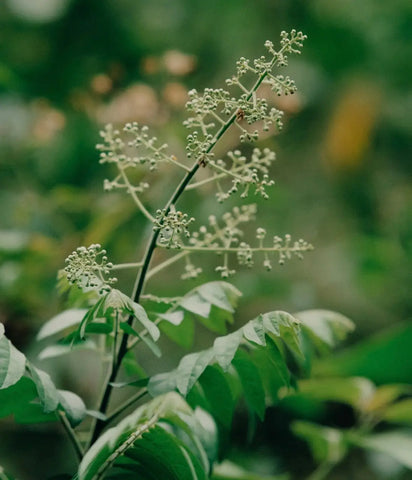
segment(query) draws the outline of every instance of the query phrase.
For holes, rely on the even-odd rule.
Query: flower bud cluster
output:
[[[250,192],[250,188],[253,187],[255,195],[259,195],[265,199],[270,198],[265,189],[274,185],[274,180],[269,178],[269,168],[276,157],[274,152],[267,148],[262,150],[258,148],[254,148],[251,155],[247,157],[239,150],[229,151],[225,160],[220,159],[216,161],[212,160],[209,163],[210,168],[215,171],[215,177],[210,177],[216,181],[218,189],[216,196],[219,202],[222,202],[241,189],[241,198],[247,198]],[[227,190],[224,189],[221,179],[227,177],[232,179],[231,187]]]
[[[278,252],[279,258],[278,263],[282,265],[293,256],[303,259],[303,253],[307,251],[313,250],[313,246],[307,242],[300,238],[298,241],[292,241],[290,234],[286,234],[284,238],[277,236],[273,236],[273,250]]]
[[[118,167],[124,170],[131,167],[135,167],[139,165],[148,164],[150,172],[157,169],[159,162],[170,161],[170,157],[164,152],[168,144],[157,145],[158,141],[156,137],[149,137],[148,126],[140,126],[135,122],[125,124],[123,131],[123,137],[120,131],[116,129],[110,124],[105,127],[100,133],[104,143],[96,146],[100,153],[100,163],[116,163]],[[129,142],[124,139],[124,135],[134,137]],[[130,155],[136,151],[136,155]]]
[[[87,291],[91,290],[95,290],[100,294],[111,290],[111,286],[118,280],[114,277],[109,277],[113,264],[109,262],[106,254],[106,250],[102,249],[100,244],[93,244],[88,247],[81,246],[69,255],[65,261],[66,265],[64,269],[67,279],[72,285],[76,285],[80,288]]]
[[[259,95],[258,87],[262,83],[268,84],[276,95],[286,95],[293,94],[296,90],[296,86],[293,80],[288,76],[276,75],[272,72],[275,67],[287,66],[287,53],[299,53],[303,43],[306,37],[300,32],[293,30],[289,33],[281,32],[281,48],[276,51],[272,42],[268,41],[264,44],[270,55],[260,57],[251,61],[243,56],[236,62],[236,74],[225,81],[231,91],[207,88],[201,93],[195,90],[189,91],[189,99],[185,107],[193,115],[185,121],[184,125],[193,131],[188,135],[186,149],[189,157],[194,157],[197,162],[203,166],[208,165],[215,171],[211,179],[218,181],[218,200],[223,201],[242,187],[242,197],[248,196],[249,185],[254,184],[256,193],[268,198],[264,188],[273,184],[268,175],[268,171],[263,171],[254,164],[253,159],[243,171],[233,175],[234,171],[226,170],[221,164],[222,160],[214,160],[211,152],[220,134],[232,124],[240,130],[239,138],[241,142],[256,142],[259,138],[260,130],[268,131],[273,124],[278,131],[283,127],[283,112],[269,104],[267,99]],[[225,176],[232,176],[232,184],[229,190],[222,187],[221,182]],[[245,86],[251,76],[258,77],[252,87]],[[230,92],[235,88],[241,92],[234,95]],[[254,124],[258,128],[250,128]]]
[[[256,204],[251,204],[233,208],[232,210],[223,214],[220,221],[213,215],[209,216],[208,225],[203,225],[196,231],[189,233],[187,227],[192,220],[180,212],[175,212],[178,216],[180,222],[184,218],[184,226],[179,226],[179,235],[184,233],[188,243],[183,243],[180,236],[173,246],[173,228],[171,227],[164,234],[164,239],[159,242],[159,246],[178,248],[186,253],[186,262],[185,271],[181,277],[185,279],[198,277],[202,270],[194,266],[190,258],[194,253],[207,252],[213,252],[223,257],[223,262],[215,268],[222,278],[227,278],[237,271],[229,265],[229,256],[234,254],[239,265],[251,268],[254,264],[254,258],[256,254],[263,255],[263,267],[267,270],[272,270],[272,262],[270,257],[277,256],[279,264],[283,264],[286,259],[290,259],[294,256],[302,258],[304,252],[314,249],[313,246],[301,239],[297,241],[292,241],[291,236],[286,234],[284,238],[274,235],[271,246],[266,243],[267,231],[259,226],[256,231],[257,245],[251,245],[243,240],[244,234],[241,224],[245,224],[255,219],[256,213]],[[162,225],[169,223],[167,219]]]
[[[159,239],[158,238],[159,245],[167,248],[178,249],[182,247],[182,237],[190,238],[190,234],[188,227],[195,219],[180,211],[173,210],[172,208],[167,214],[165,209],[161,210],[157,210],[153,228],[156,230],[160,230]]]

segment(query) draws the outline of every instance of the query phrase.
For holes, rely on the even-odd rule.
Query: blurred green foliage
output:
[[[183,108],[188,88],[220,87],[239,55],[256,56],[266,39],[277,39],[281,30],[295,28],[308,34],[304,57],[291,61],[291,76],[296,79],[300,94],[278,102],[288,117],[283,135],[266,141],[278,152],[277,181],[270,203],[258,202],[261,213],[277,235],[289,233],[313,243],[317,249],[300,264],[296,261],[269,273],[241,272],[233,281],[245,294],[239,323],[261,311],[278,308],[292,311],[320,307],[341,311],[358,324],[353,340],[407,321],[411,311],[410,278],[412,263],[412,190],[410,184],[412,123],[410,119],[412,96],[410,89],[412,46],[412,8],[409,1],[301,0],[234,0],[202,2],[198,0],[41,0],[5,0],[0,6],[0,321],[7,325],[8,335],[17,346],[28,349],[39,326],[62,307],[55,287],[57,270],[63,266],[64,259],[78,244],[103,243],[116,263],[139,258],[137,243],[147,227],[127,197],[101,193],[105,171],[97,162],[98,129],[106,122],[140,121],[162,130],[177,156],[184,154]],[[373,352],[361,364],[342,356],[332,368],[333,374],[367,375],[377,382],[411,381],[398,373],[403,361],[392,361],[383,376],[376,373]],[[215,199],[206,192],[192,213],[201,217],[216,208]],[[173,295],[175,272],[165,271],[155,288]],[[150,200],[156,209],[169,182],[162,179]],[[122,282],[128,286],[133,277],[126,275]],[[396,356],[396,346],[387,354]],[[407,356],[409,341],[403,349]]]

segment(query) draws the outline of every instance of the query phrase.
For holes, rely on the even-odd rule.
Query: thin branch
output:
[[[58,416],[65,431],[74,448],[77,457],[79,462],[81,461],[85,453],[83,448],[79,440],[66,415],[65,411],[58,410]]]
[[[143,262],[136,262],[132,263],[125,263],[117,264],[113,265],[112,270],[119,270],[133,268],[140,268],[143,264]]]
[[[179,162],[175,156],[173,155],[170,157],[168,157],[168,161],[179,167],[183,169],[187,172],[188,172],[191,170],[190,167],[187,166]]]
[[[144,389],[132,396],[128,399],[121,405],[118,407],[110,414],[106,420],[107,425],[111,422],[127,409],[129,407],[139,400],[145,396],[148,392],[147,388],[144,388]]]
[[[145,207],[139,198],[136,194],[134,188],[130,183],[128,178],[125,172],[124,173],[124,169],[119,166],[120,173],[127,187],[128,192],[129,192],[137,206],[146,217],[149,221],[153,223],[155,219]]]
[[[243,250],[244,252],[245,248],[239,247],[218,247],[198,246],[200,247],[183,245],[179,248],[187,253],[194,252],[213,252],[220,253],[231,252],[236,253]],[[248,247],[247,250],[253,252],[299,252],[309,250],[313,248],[310,244],[304,247],[300,246],[292,247]],[[157,246],[162,247],[162,244]]]
[[[189,254],[190,253],[185,251],[179,253],[159,264],[149,270],[146,276],[146,280],[152,277],[164,269],[183,258]]]

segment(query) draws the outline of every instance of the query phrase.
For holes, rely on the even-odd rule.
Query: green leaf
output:
[[[250,321],[243,327],[242,332],[244,337],[249,341],[256,344],[264,346],[266,343],[265,335],[265,331],[262,320],[263,319],[259,318],[254,320]]]
[[[107,297],[110,294],[106,294],[99,299],[86,313],[80,323],[78,330],[78,335],[82,340],[85,336],[86,328],[88,324],[94,321],[98,316],[100,309],[105,302]]]
[[[172,371],[158,374],[151,377],[148,384],[148,391],[151,396],[156,397],[163,394],[176,390],[177,377],[176,375],[177,369]]]
[[[204,318],[208,318],[210,314],[211,307],[211,303],[205,299],[198,293],[196,291],[190,293],[182,298],[179,305],[186,310],[199,316]]]
[[[230,334],[220,337],[216,338],[213,345],[213,349],[216,360],[225,372],[228,369],[232,361],[242,339],[242,331],[238,330]]]
[[[95,334],[103,334],[105,335],[109,334],[113,331],[113,327],[109,324],[101,321],[89,323],[86,328],[86,333]]]
[[[271,312],[265,313],[260,316],[264,328],[266,332],[271,333],[276,337],[280,337],[291,351],[299,358],[303,358],[303,353],[301,341],[299,334],[300,330],[301,322],[289,313],[281,311],[275,311]]]
[[[178,310],[176,311],[170,311],[163,313],[158,313],[157,316],[162,319],[167,321],[175,326],[180,326],[183,321],[185,316],[183,311],[182,310]]]
[[[387,454],[409,469],[412,469],[412,434],[410,431],[402,430],[393,430],[393,431],[382,433],[362,436],[362,435],[353,434],[348,437],[351,443],[365,449],[371,450]]]
[[[6,388],[17,383],[24,374],[26,365],[26,357],[20,351],[15,348],[3,333],[0,337],[0,389]],[[4,326],[3,331],[4,333]]]
[[[4,327],[3,323],[0,323],[0,340],[4,335],[5,331],[5,327]]]
[[[309,446],[315,461],[319,463],[324,462],[337,463],[343,458],[346,453],[347,449],[345,437],[341,431],[309,422],[303,421],[294,421],[291,427],[293,432],[298,436],[302,438],[307,442]]]
[[[226,282],[217,281],[215,282],[211,282],[201,285],[197,290],[200,296],[211,304],[223,310],[233,313],[239,296],[241,296],[241,292],[234,287],[230,284]]]
[[[227,428],[230,428],[236,403],[232,393],[232,391],[221,368],[217,365],[212,365],[207,367],[200,377],[199,382],[203,390],[206,399],[210,407],[210,411],[217,420]]]
[[[261,420],[263,420],[265,411],[265,393],[259,371],[248,354],[242,350],[238,349],[232,362],[238,374],[242,385],[246,402],[250,410],[256,413]]]
[[[291,375],[284,358],[276,344],[271,338],[267,338],[266,345],[263,347],[254,349],[251,353],[252,357],[260,372],[265,389],[270,394],[272,402],[276,403],[279,399],[278,393],[280,388],[285,387],[289,390],[290,386]]]
[[[383,419],[390,422],[412,425],[412,399],[410,398],[395,403],[386,408],[383,415]]]
[[[142,335],[138,332],[126,322],[121,322],[120,324],[120,328],[128,334],[137,337],[142,341],[145,343],[155,356],[160,357],[161,357],[161,352],[159,347],[149,338],[145,335],[142,334]]]
[[[0,390],[0,418],[3,418],[13,414],[17,411],[22,410],[36,398],[37,394],[35,387],[31,379],[25,377],[21,377],[20,380],[8,388]]]
[[[225,334],[227,330],[226,325],[228,323],[233,323],[233,317],[231,313],[225,310],[220,309],[213,305],[212,304],[208,318],[199,317],[199,322],[209,330],[213,332],[217,333],[221,335]]]
[[[310,310],[297,313],[295,315],[302,323],[302,330],[306,332],[318,349],[321,354],[329,351],[334,348],[345,339],[348,334],[354,330],[355,326],[353,322],[346,317],[336,312],[325,310]]]
[[[69,328],[79,324],[86,314],[88,310],[86,309],[70,309],[62,312],[45,323],[40,330],[37,335],[37,340],[41,340],[45,338],[49,337],[58,333],[62,333]]]
[[[86,408],[84,403],[82,399],[77,395],[72,392],[64,390],[58,390],[58,394],[59,402],[61,406],[65,412],[68,419],[72,427],[76,427],[78,425],[82,422],[86,415]]]
[[[213,349],[209,349],[198,353],[195,353],[184,356],[180,362],[176,372],[176,386],[180,393],[185,396],[203,372],[213,357]]]
[[[190,315],[186,312],[182,311],[177,311],[164,314],[160,317],[166,321],[161,321],[159,325],[160,330],[171,340],[179,345],[184,348],[189,348],[193,344],[194,334],[194,322]],[[175,314],[181,315],[183,320],[178,324],[171,322],[169,324],[168,317],[164,318],[165,315],[171,316]]]
[[[193,412],[184,400],[176,393],[165,394],[140,407],[124,419],[115,427],[108,430],[93,444],[84,457],[79,467],[78,475],[80,480],[97,480],[103,478],[106,473],[113,466],[126,469],[132,469],[135,475],[141,478],[162,478],[174,480],[206,480],[206,473],[188,445],[173,433],[175,429],[179,430],[184,424],[178,415],[182,414],[186,417],[194,417]],[[190,434],[189,443],[198,445],[199,439],[186,427],[186,432]],[[168,425],[174,429],[169,430]]]
[[[31,376],[34,382],[45,413],[49,413],[55,410],[59,403],[59,394],[50,377],[47,373],[37,368],[32,365],[29,365]]]
[[[158,327],[149,319],[146,312],[142,306],[136,302],[132,302],[132,310],[133,314],[138,321],[142,324],[154,341],[158,340],[160,336],[160,331]]]
[[[130,376],[137,376],[141,378],[148,377],[145,371],[137,361],[136,357],[133,351],[129,350],[125,355],[122,361],[122,366],[126,374]]]

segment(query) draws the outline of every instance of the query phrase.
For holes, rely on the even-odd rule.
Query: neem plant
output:
[[[82,293],[87,308],[71,308],[46,323],[39,333],[38,340],[61,335],[58,345],[48,346],[42,353],[43,358],[59,355],[92,343],[94,338],[99,338],[108,367],[102,395],[95,409],[88,410],[77,394],[56,389],[48,374],[38,369],[9,342],[0,323],[0,416],[14,415],[16,422],[61,421],[75,448],[79,461],[78,470],[70,475],[81,480],[114,479],[192,479],[225,478],[224,469],[217,464],[223,460],[236,405],[242,397],[251,417],[263,420],[266,408],[295,390],[298,375],[308,374],[309,352],[334,347],[354,326],[343,316],[326,311],[306,312],[294,315],[281,311],[262,313],[238,330],[226,334],[226,325],[231,323],[240,292],[225,280],[235,273],[234,263],[250,267],[258,256],[265,269],[271,270],[274,257],[279,264],[294,256],[300,257],[313,247],[302,240],[293,241],[290,237],[269,236],[263,227],[257,228],[255,241],[248,243],[242,228],[256,217],[256,205],[242,202],[254,194],[266,198],[273,183],[269,175],[275,153],[255,146],[261,131],[282,128],[282,112],[269,104],[262,94],[268,84],[275,95],[291,95],[297,90],[292,79],[273,71],[287,66],[288,54],[299,53],[306,36],[294,30],[281,34],[280,47],[277,51],[271,42],[264,43],[269,55],[252,61],[242,58],[237,63],[236,74],[226,82],[230,90],[208,88],[201,94],[192,89],[187,106],[190,116],[184,124],[190,131],[186,147],[189,166],[175,157],[148,132],[148,127],[128,123],[121,132],[108,125],[101,135],[100,162],[113,165],[114,179],[104,181],[106,190],[120,189],[128,193],[153,228],[143,258],[137,263],[113,265],[99,244],[79,248],[68,257],[60,279],[69,288]],[[147,280],[179,260],[185,260],[182,278],[196,278],[201,271],[192,258],[200,254],[217,254],[220,261],[216,268],[221,280],[201,285],[177,298],[161,298],[145,290]],[[147,348],[149,353],[160,357],[159,336],[164,335],[181,346],[191,346],[194,321],[220,335],[209,349],[183,356],[175,370],[146,377],[133,354],[136,348]],[[214,183],[218,202],[238,196],[240,205],[217,218],[211,214],[206,224],[196,229],[195,219],[178,209],[179,199],[190,191]],[[167,203],[151,213],[144,202],[148,175],[164,165],[182,170],[182,178]],[[112,272],[128,267],[139,270],[131,296],[115,288],[116,280]],[[239,130],[240,147],[218,158],[215,154],[216,146],[229,129]],[[112,390],[122,387],[131,389],[129,400],[120,406],[111,406]],[[166,260],[154,262],[154,255],[160,248],[171,253]],[[120,372],[125,363],[139,374],[125,379],[126,372]],[[134,411],[119,421],[119,417],[134,406]]]

